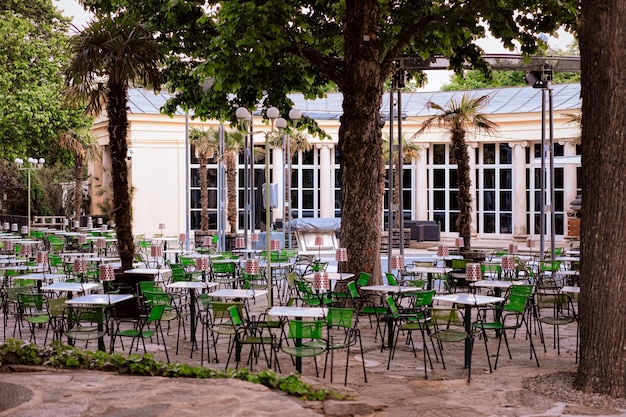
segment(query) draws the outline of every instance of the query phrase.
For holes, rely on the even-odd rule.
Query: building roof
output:
[[[472,97],[486,95],[491,97],[483,111],[487,114],[504,114],[540,112],[542,107],[542,90],[525,86],[523,87],[510,87],[474,90],[468,92]],[[459,100],[466,91],[438,91],[434,92],[402,92],[402,117],[426,117],[435,113],[426,104],[431,101],[444,107],[450,100]],[[342,93],[329,93],[323,98],[318,98],[314,100],[305,100],[302,94],[289,94],[290,99],[294,102],[294,107],[299,109],[307,116],[316,120],[338,120],[342,113]],[[156,94],[151,91],[143,89],[131,89],[129,93],[129,103],[131,113],[140,114],[158,114],[160,109],[171,95],[165,92]],[[580,84],[556,84],[551,86],[554,111],[565,110],[573,111],[581,108]],[[384,116],[389,114],[389,95],[385,93],[381,112]],[[184,111],[180,110],[176,113],[182,115]]]

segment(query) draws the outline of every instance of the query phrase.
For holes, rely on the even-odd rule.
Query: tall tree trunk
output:
[[[237,230],[237,219],[238,215],[237,208],[237,168],[236,159],[238,154],[233,152],[227,152],[225,156],[225,164],[227,188],[227,202],[228,200],[227,219],[230,227],[230,231],[234,234]]]
[[[588,392],[597,392],[626,398],[626,343],[624,301],[626,297],[626,250],[623,227],[626,222],[626,206],[622,203],[626,198],[626,151],[626,107],[622,103],[626,93],[626,38],[622,33],[626,23],[626,3],[622,0],[608,0],[600,2],[583,1],[580,29],[582,108],[582,187],[581,250],[582,254],[579,309],[580,333],[580,362],[576,383],[577,387]]]
[[[209,226],[208,203],[208,189],[207,166],[208,158],[205,156],[198,157],[199,167],[199,181],[200,189],[201,211],[201,220],[200,227],[202,231],[208,231]]]
[[[472,197],[471,192],[471,179],[469,161],[469,156],[465,139],[465,131],[461,130],[455,130],[452,135],[451,143],[453,152],[457,163],[458,191],[459,215],[457,223],[459,234],[463,239],[465,251],[471,248]]]
[[[82,213],[83,193],[83,189],[82,185],[83,179],[83,169],[84,161],[82,156],[78,151],[75,155],[74,175],[75,181],[75,220],[79,220]]]
[[[109,118],[108,128],[110,149],[111,153],[113,200],[112,216],[115,222],[118,250],[122,265],[122,270],[131,269],[135,250],[132,229],[132,205],[128,179],[128,173],[126,160],[127,148],[127,131],[128,127],[127,112],[127,88],[121,84],[109,83],[109,96],[107,102],[107,111]]]
[[[342,161],[341,180],[341,208],[342,212],[341,233],[341,243],[348,251],[347,271],[364,271],[372,274],[372,282],[382,283],[380,259],[380,248],[382,209],[382,184],[385,178],[381,175],[383,135],[379,126],[384,80],[383,68],[378,61],[380,45],[373,38],[371,42],[363,42],[363,28],[374,28],[378,23],[378,2],[372,0],[356,1],[346,1],[346,20],[344,32],[346,39],[345,61],[340,88],[343,93],[343,113],[340,126],[338,146]]]

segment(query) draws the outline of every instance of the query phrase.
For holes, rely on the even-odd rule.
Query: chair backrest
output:
[[[19,293],[18,295],[20,304],[23,309],[35,310],[42,311],[45,304],[45,299],[42,293]]]
[[[326,325],[326,321],[320,320],[310,321],[294,320],[290,320],[289,325],[288,338],[295,339],[323,339],[323,330]]]
[[[451,262],[451,268],[458,271],[463,270],[464,272],[468,263],[472,263],[474,261],[471,259],[453,259]]]
[[[364,272],[360,272],[359,276],[356,282],[357,287],[367,286],[371,278],[371,274]]]
[[[233,305],[233,306],[228,307],[228,311],[231,322],[233,326],[238,327],[242,325],[243,323],[238,307]]]
[[[396,303],[394,298],[391,296],[387,296],[386,299],[390,314],[395,318],[399,317],[399,310]]]
[[[146,292],[149,292],[162,291],[162,289],[158,283],[154,281],[142,281],[138,283],[137,284],[137,289],[138,295],[142,295]]]
[[[438,307],[434,308],[430,308],[429,311],[431,319],[431,322],[437,324],[438,326],[453,327],[464,327],[464,323],[463,318],[459,310],[455,308],[445,308]]]
[[[36,281],[33,279],[17,279],[13,281],[15,286],[31,288],[36,286]]]
[[[328,326],[333,327],[337,327],[344,328],[348,329],[353,327],[353,323],[354,311],[352,308],[347,308],[329,307],[327,313],[326,320]]]
[[[142,293],[146,300],[146,304],[151,306],[158,305],[162,305],[166,306],[171,305],[170,295],[160,290],[154,291],[147,290]]]
[[[515,294],[511,293],[508,297],[506,303],[503,307],[503,311],[512,312],[522,314],[524,313],[528,304],[529,296],[522,294]]]
[[[65,303],[67,299],[66,297],[61,297],[57,298],[47,298],[49,316],[53,317],[61,317],[65,308]]]
[[[435,289],[427,291],[420,291],[413,293],[413,308],[429,307],[432,305],[434,294],[435,296]]]
[[[561,265],[561,261],[557,261],[553,260],[551,261],[542,261],[539,263],[539,267],[541,271],[548,272],[556,272],[560,270]]]
[[[235,272],[235,262],[220,262],[218,263],[212,263],[212,270],[214,274],[231,274]]]
[[[146,320],[146,323],[152,323],[161,320],[166,307],[165,305],[157,304],[153,304],[150,309],[148,316]]]
[[[509,290],[509,294],[527,296],[525,297],[530,297],[533,292],[535,286],[531,285],[513,285]]]
[[[181,256],[179,259],[180,264],[183,268],[188,267],[195,267],[195,260],[192,258]]]
[[[230,314],[228,309],[233,306],[237,308],[240,314],[242,313],[243,309],[243,302],[230,302],[216,301],[212,301],[211,304],[212,314],[214,319],[224,320],[225,319],[230,319]]]
[[[388,285],[393,286],[397,286],[398,284],[396,278],[394,274],[389,272],[385,274],[386,276]]]
[[[359,298],[359,294],[357,289],[356,282],[352,281],[350,281],[347,285],[348,293],[351,299],[357,299]]]

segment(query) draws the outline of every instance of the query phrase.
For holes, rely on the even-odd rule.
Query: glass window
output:
[[[495,164],[496,160],[495,153],[495,144],[484,144],[483,147],[483,163],[486,164]]]
[[[433,146],[433,164],[438,165],[444,165],[445,163],[445,156],[446,146],[443,144],[436,144],[434,145]]]
[[[496,178],[495,180],[496,170],[494,169],[485,169],[484,172],[484,188],[487,189],[492,189],[496,187]]]
[[[500,210],[503,211],[512,211],[512,192],[510,191],[500,191]]]
[[[495,202],[495,195],[496,197],[495,191],[486,191],[482,194],[484,194],[484,205],[483,209],[486,211],[493,211],[496,209]]]
[[[441,190],[443,191],[434,191],[433,194],[433,209],[436,210],[444,210],[446,209],[445,202],[445,191]]]
[[[449,193],[450,203],[449,201],[450,206],[450,210],[459,210],[458,193],[458,191],[454,190],[455,191],[450,191]]]
[[[433,180],[434,182],[433,187],[436,188],[445,188],[445,170],[443,169],[435,169],[433,173]]]
[[[302,187],[305,188],[313,188],[314,186],[314,171],[311,169],[303,169],[302,172]]]
[[[500,233],[511,233],[513,232],[512,221],[512,215],[509,213],[501,213],[500,216]]]
[[[484,216],[484,232],[487,233],[495,233],[496,229],[495,214],[491,213],[485,213]]]
[[[451,232],[458,232],[458,229],[457,222],[459,214],[458,212],[454,212],[450,213],[450,223],[449,227]]]
[[[502,143],[500,145],[500,164],[511,164],[512,162],[512,150],[511,148],[508,144]]]
[[[313,190],[303,190],[302,193],[303,202],[302,207],[304,209],[313,209],[314,207],[314,194]]]
[[[512,179],[512,170],[510,169],[501,169],[500,172],[500,189],[511,189],[513,188]]]
[[[458,170],[456,169],[450,169],[449,173],[450,177],[450,183],[449,187],[452,188],[458,188]]]

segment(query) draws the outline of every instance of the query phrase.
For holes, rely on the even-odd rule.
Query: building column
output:
[[[413,162],[414,166],[415,178],[413,186],[412,199],[413,197],[413,219],[418,220],[429,220],[428,215],[428,196],[429,188],[427,170],[427,153],[431,143],[422,143],[419,152],[419,158]]]
[[[334,199],[334,188],[332,178],[331,155],[331,146],[327,144],[316,144],[316,148],[319,150],[320,158],[318,191],[319,189],[319,203],[320,217],[325,218],[334,218],[334,207],[333,203]]]
[[[529,146],[527,141],[508,143],[512,149],[513,165],[513,240],[525,240],[528,234],[526,208],[527,204],[526,183],[526,161],[525,148]]]
[[[278,184],[278,207],[273,210],[273,222],[277,219],[284,219],[285,197],[285,184],[284,161],[283,163],[284,155],[283,148],[273,148],[271,149],[273,159],[272,170],[272,183]]]
[[[475,149],[479,147],[477,142],[472,142],[467,144],[467,150],[469,157],[470,178],[471,184],[470,189],[470,193],[472,197],[471,206],[472,219],[471,224],[471,237],[476,239],[477,235],[477,226],[478,222],[477,218],[478,214],[476,202],[476,185],[477,178],[476,177],[476,170]]]
[[[570,202],[576,198],[577,192],[577,164],[563,164],[564,174],[564,211],[567,212],[570,208]],[[560,145],[564,146],[564,156],[576,156],[576,148],[568,141],[559,141]]]

